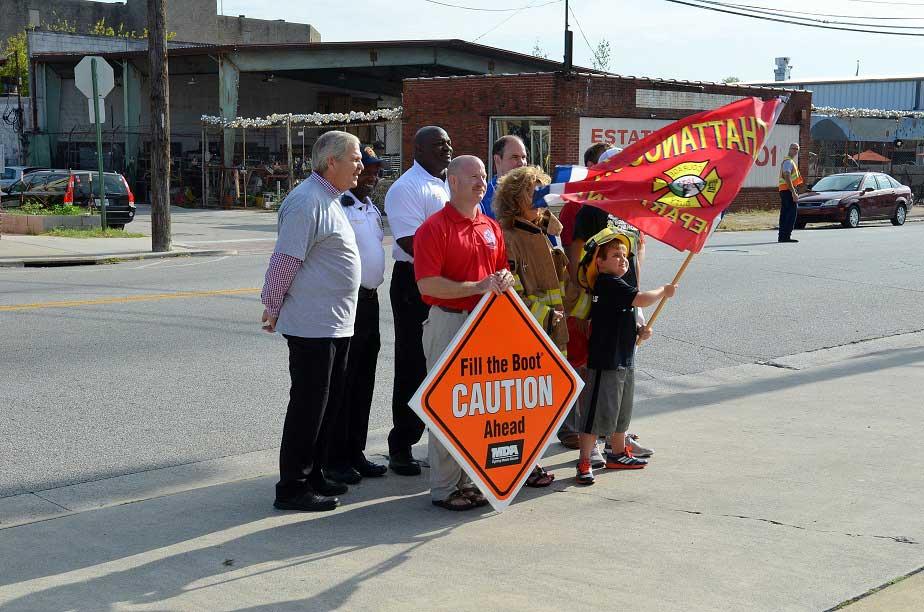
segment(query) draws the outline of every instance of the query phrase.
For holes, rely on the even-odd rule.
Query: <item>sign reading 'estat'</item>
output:
[[[579,394],[583,383],[513,290],[501,295],[490,294],[484,297],[456,335],[409,404],[484,493],[495,509],[501,510],[510,503],[539,459]]]

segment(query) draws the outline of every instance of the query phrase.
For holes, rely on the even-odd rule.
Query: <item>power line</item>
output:
[[[924,6],[924,3],[914,2],[894,2],[888,1],[866,0],[846,0],[852,2],[879,5],[887,5],[910,6]]]
[[[491,28],[472,40],[473,43],[499,28],[510,20],[522,11],[527,9],[538,8],[541,6],[545,6],[549,4],[560,2],[560,0],[555,0],[555,2],[547,2],[541,5],[537,5],[533,2],[514,10],[514,12],[506,18]],[[434,0],[425,0],[429,2]]]
[[[853,22],[830,20],[823,20],[799,16],[800,14],[807,15],[814,15],[811,13],[807,13],[796,11],[790,11],[778,9],[769,9],[765,7],[755,7],[752,5],[741,5],[722,2],[710,2],[708,4],[741,10],[751,10],[756,13],[761,14],[777,16],[790,17],[787,15],[780,15],[780,13],[793,13],[792,19],[797,19],[805,21],[826,24],[865,26],[870,26],[871,24],[859,22]],[[920,30],[923,26],[903,26],[883,24],[874,26],[879,28]],[[856,17],[860,19],[867,19],[864,17]],[[837,17],[852,18],[845,16],[839,16]]]
[[[716,4],[720,4],[724,6],[742,9],[774,10],[778,13],[788,13],[797,17],[800,15],[808,15],[818,17],[834,17],[850,19],[861,19],[875,21],[895,21],[924,20],[924,17],[871,16],[859,15],[847,15],[823,13],[819,13],[804,11],[798,11],[783,9],[770,9],[764,6],[743,4],[734,4],[717,2]]]
[[[579,20],[574,12],[573,8],[569,7],[569,11],[575,22],[588,48],[595,59],[598,66],[604,65],[599,56],[593,48],[587,37],[584,32]]]
[[[516,8],[486,8],[472,7],[449,3],[436,0],[422,0],[428,3],[446,7],[478,12],[518,12],[530,8],[539,8],[547,5],[560,3],[563,0],[551,0],[543,4],[535,5],[530,4]]]
[[[849,27],[843,27],[814,19],[815,22],[801,21],[795,21],[794,18],[783,15],[772,16],[749,13],[724,8],[704,3],[697,3],[680,0],[663,0],[667,2],[710,11],[768,21],[821,29],[896,36],[923,37],[924,33],[886,31],[871,29],[861,29]]]

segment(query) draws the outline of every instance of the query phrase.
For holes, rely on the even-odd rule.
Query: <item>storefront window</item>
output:
[[[524,141],[529,157],[529,164],[540,166],[544,171],[549,172],[551,168],[550,155],[550,122],[548,117],[492,117],[490,121],[490,136],[487,155],[489,178],[493,173],[493,158],[491,154],[491,147],[496,139],[506,135],[517,135]]]

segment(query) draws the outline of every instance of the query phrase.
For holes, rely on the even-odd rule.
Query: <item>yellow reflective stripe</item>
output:
[[[544,325],[547,317],[552,309],[545,305],[540,302],[536,301],[531,305],[530,310],[531,313],[534,317],[540,324]]]
[[[586,319],[590,316],[591,301],[591,297],[587,292],[582,292],[580,297],[571,312],[571,316],[581,319]]]
[[[521,293],[525,290],[518,274],[514,274],[515,282],[513,288],[516,293]]]
[[[548,293],[531,294],[525,297],[525,301],[533,301],[540,302],[554,309],[555,306],[563,306],[563,301],[561,295],[555,290]]]

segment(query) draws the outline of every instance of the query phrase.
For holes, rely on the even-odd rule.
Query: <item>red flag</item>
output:
[[[736,196],[775,124],[785,102],[779,98],[764,102],[751,96],[722,107],[693,115],[664,127],[590,170],[585,180],[564,184],[562,199],[596,206],[622,219],[655,238],[679,250],[700,251],[709,235],[714,221]]]

